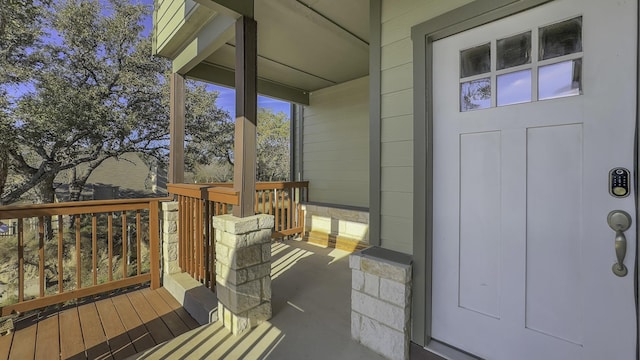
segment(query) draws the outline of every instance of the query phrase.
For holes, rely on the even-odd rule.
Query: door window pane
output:
[[[460,56],[460,77],[463,78],[470,76],[486,73],[491,71],[490,43],[461,51]]]
[[[489,108],[491,105],[491,82],[490,77],[461,83],[460,88],[460,111],[464,112],[466,111]]]
[[[539,56],[540,60],[544,60],[583,51],[582,50],[582,16],[572,19],[547,26],[539,29]]]
[[[567,61],[545,66],[539,68],[539,80],[538,87],[540,100],[556,98],[569,96],[580,95],[582,90],[581,67],[582,59]]]
[[[497,70],[503,69],[530,63],[531,61],[531,32],[528,32],[503,39],[497,40]]]
[[[497,106],[503,106],[513,104],[529,102],[531,101],[531,69],[526,69],[528,70],[519,71],[501,75],[497,77]]]

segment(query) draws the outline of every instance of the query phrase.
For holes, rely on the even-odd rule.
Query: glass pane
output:
[[[583,51],[582,50],[582,16],[569,20],[547,26],[539,29],[539,56],[540,60],[544,60]]]
[[[490,44],[487,44],[461,51],[460,56],[460,68],[461,78],[486,73],[491,70]]]
[[[497,106],[501,106],[520,103],[530,102],[532,93],[531,88],[531,70],[525,70],[497,76]]]
[[[488,108],[491,106],[491,82],[489,77],[477,80],[461,83],[460,92],[460,111],[465,112],[465,111]]]
[[[531,32],[527,32],[522,34],[516,35],[508,38],[497,40],[497,70],[503,69],[530,63],[531,61]]]
[[[579,95],[582,93],[581,72],[581,59],[567,61],[545,66],[539,68],[539,81],[538,85],[539,95],[539,100],[549,99],[570,96]]]

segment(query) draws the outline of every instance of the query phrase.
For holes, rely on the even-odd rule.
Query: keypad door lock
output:
[[[623,198],[628,196],[630,192],[630,172],[625,168],[619,167],[611,170],[609,174],[609,191],[611,196],[618,198]]]

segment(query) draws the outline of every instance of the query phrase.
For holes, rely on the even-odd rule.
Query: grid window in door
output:
[[[582,91],[582,17],[576,17],[571,19],[543,26],[503,38],[492,40],[484,44],[460,51],[460,98],[459,110],[463,112],[557,98],[580,95]]]

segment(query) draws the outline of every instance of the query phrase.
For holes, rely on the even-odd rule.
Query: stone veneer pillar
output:
[[[175,200],[170,202],[162,202],[161,208],[162,230],[162,263],[163,273],[168,275],[181,272],[178,261],[178,235],[177,231],[178,225],[178,204]]]
[[[405,360],[409,358],[411,291],[412,265],[412,259],[409,255],[378,247],[371,247],[351,255],[349,260],[352,271],[351,320],[351,333],[353,339],[376,352],[392,360]]]
[[[259,215],[243,218],[238,218],[230,215],[213,216],[213,225],[215,229],[216,243],[216,272],[218,307],[218,318],[226,328],[236,335],[249,330],[260,323],[271,318],[271,234],[274,223],[274,217],[270,215]]]

